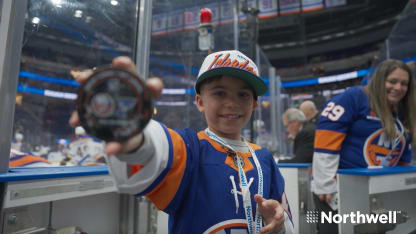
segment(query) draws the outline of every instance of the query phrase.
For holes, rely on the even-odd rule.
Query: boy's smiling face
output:
[[[222,137],[232,139],[241,139],[240,136],[241,130],[248,122],[254,109],[257,105],[257,103],[254,99],[254,94],[248,83],[231,76],[225,75],[220,78],[206,83],[201,86],[200,94],[196,94],[196,102],[198,110],[204,113],[209,129],[219,136]]]

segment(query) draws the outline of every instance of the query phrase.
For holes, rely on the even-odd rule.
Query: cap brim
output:
[[[205,73],[201,74],[198,79],[195,86],[196,87],[203,81],[208,78],[218,76],[227,75],[235,77],[240,79],[248,83],[254,90],[257,96],[261,96],[267,92],[267,86],[263,80],[259,77],[247,71],[241,69],[230,67],[218,67],[220,68],[215,68],[205,72]]]

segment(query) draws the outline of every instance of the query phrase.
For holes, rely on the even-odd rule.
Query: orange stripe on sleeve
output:
[[[186,151],[186,147],[184,142],[180,135],[176,132],[170,129],[168,129],[171,139],[173,146],[173,160],[172,165],[170,170],[160,184],[155,187],[155,189],[150,192],[146,195],[155,205],[158,209],[162,210],[166,208],[169,203],[171,202],[179,188],[185,170],[187,157]]]
[[[315,134],[314,143],[314,148],[324,149],[329,150],[337,151],[341,149],[342,142],[344,141],[346,135],[343,133],[327,130],[316,130]]]

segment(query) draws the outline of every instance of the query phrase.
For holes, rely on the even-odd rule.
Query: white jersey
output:
[[[69,145],[68,155],[70,159],[67,165],[75,165],[82,166],[95,165],[99,165],[104,164],[105,145],[103,141],[87,136],[83,136],[75,139],[70,142]]]

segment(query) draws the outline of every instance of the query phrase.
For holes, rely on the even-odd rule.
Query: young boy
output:
[[[123,145],[114,142],[107,144],[108,164],[120,192],[147,196],[157,208],[169,214],[169,233],[293,233],[290,210],[284,192],[284,181],[270,153],[259,146],[247,142],[240,135],[241,129],[247,124],[256,105],[257,96],[264,94],[268,89],[259,76],[257,66],[247,57],[239,51],[222,51],[208,55],[202,64],[195,87],[197,108],[204,114],[208,127],[205,131],[195,132],[188,129],[175,131],[152,119],[141,134]],[[113,65],[134,68],[132,62],[123,57],[113,60]],[[160,81],[150,80],[149,88],[161,91]]]

